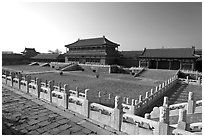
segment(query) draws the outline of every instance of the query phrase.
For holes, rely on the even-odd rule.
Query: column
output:
[[[156,60],[156,69],[158,69],[158,60]]]
[[[141,60],[139,60],[139,67],[141,67]]]
[[[169,70],[171,70],[171,59],[169,62]]]
[[[192,62],[191,67],[192,65],[191,70],[194,71],[194,62]]]
[[[180,61],[180,69],[182,69],[182,61]]]
[[[147,68],[149,68],[149,62],[151,61],[147,60]]]

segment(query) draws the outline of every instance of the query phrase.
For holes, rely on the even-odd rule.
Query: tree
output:
[[[56,51],[48,50],[49,53],[56,54],[61,54],[63,52],[58,49],[54,50]]]

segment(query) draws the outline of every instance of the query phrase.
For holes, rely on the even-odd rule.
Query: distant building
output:
[[[40,54],[39,54],[33,57],[31,57],[31,60],[37,62],[65,62],[65,58],[63,54],[58,54],[46,53],[42,53]]]
[[[30,58],[35,56],[40,53],[36,51],[35,48],[24,48],[26,49],[22,52],[21,52],[25,58]]]
[[[139,58],[139,66],[144,67],[156,69],[165,69],[176,70],[180,69],[191,70],[195,70],[196,68],[196,61],[198,58],[195,53],[195,48],[193,47],[191,48],[171,48],[153,49],[147,49],[145,48],[142,54]]]
[[[25,62],[24,63],[24,59],[22,55],[23,54],[19,54],[15,53],[8,51],[10,52],[6,51],[2,51],[2,65],[11,65],[24,64]]]
[[[116,64],[116,61],[119,57],[120,56],[118,52],[118,46],[120,46],[120,45],[109,40],[103,36],[103,37],[87,39],[79,39],[75,42],[64,46],[68,49],[65,55],[65,62],[76,62],[83,63],[98,64],[107,65]]]
[[[138,67],[139,65],[139,55],[140,57],[143,52],[144,51],[120,51],[119,54],[120,52],[120,57],[117,61],[117,64],[125,67]]]
[[[195,51],[195,55],[198,57],[196,61],[196,70],[199,70],[197,71],[202,72],[202,49],[196,49]]]
[[[13,51],[2,51],[2,54],[14,54]]]

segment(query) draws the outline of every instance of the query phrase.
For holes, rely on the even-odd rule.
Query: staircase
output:
[[[177,86],[179,88],[172,88],[174,89],[171,89],[175,91],[167,97],[169,97],[169,105],[174,104],[182,103],[183,102],[187,102],[188,100],[188,95],[189,91],[186,91],[185,88],[186,88],[188,84],[187,83],[179,82],[178,81]]]
[[[175,88],[171,89],[175,91],[170,93],[173,93],[168,95],[169,99],[169,103],[170,105],[172,104],[176,104],[186,102],[188,101],[188,96],[189,92],[193,92],[194,94],[194,98],[197,102],[197,100],[202,100],[202,87],[200,86],[191,85],[184,82],[178,82],[177,84],[178,88],[173,87]]]
[[[162,80],[166,80],[168,79],[176,74],[177,70],[161,70],[151,69],[147,69],[147,70],[142,73],[141,73],[139,77],[149,78],[150,79],[160,80],[164,81]]]

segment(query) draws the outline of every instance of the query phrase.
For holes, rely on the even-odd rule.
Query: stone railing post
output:
[[[196,106],[194,99],[194,95],[193,92],[189,92],[188,100],[187,109],[187,113],[189,114],[193,114],[195,110],[195,106]]]
[[[135,106],[138,104],[138,100],[135,100]]]
[[[21,89],[21,85],[22,75],[20,72],[18,75],[18,89]]]
[[[61,92],[61,83],[59,83],[58,88],[58,92]]]
[[[111,127],[119,131],[121,131],[122,117],[122,112],[123,114],[122,107],[122,98],[120,96],[116,96],[115,99],[115,107],[113,111],[113,114],[111,116]]]
[[[145,116],[146,119],[150,119],[151,117],[152,116],[148,113],[146,113]]]
[[[43,81],[39,78],[36,79],[37,83],[37,97],[40,98],[41,86],[41,81]]]
[[[108,102],[110,106],[111,104],[111,94],[108,94]]]
[[[11,72],[11,85],[9,85],[13,87],[13,80],[15,77],[15,76],[14,72]]]
[[[68,109],[69,99],[69,86],[70,85],[66,84],[64,86],[65,91],[64,89],[64,108],[67,109]]]
[[[166,80],[165,83],[165,87],[168,85]]]
[[[79,90],[78,89],[80,88],[76,87],[76,97],[79,97]]]
[[[129,98],[127,96],[126,101],[127,106],[129,103]]]
[[[161,106],[160,108],[159,106],[160,111],[159,120],[159,127],[157,132],[156,130],[157,133],[155,134],[163,135],[167,135],[168,134],[169,120],[169,108],[165,106]]]
[[[82,111],[84,116],[88,118],[89,118],[90,107],[88,98],[90,94],[89,95],[90,90],[89,89],[85,89],[85,97],[83,106]]]
[[[131,101],[130,112],[130,114],[133,114],[134,116],[135,112],[135,100],[133,98]]]
[[[153,96],[154,92],[153,88],[152,90],[151,88],[150,95],[151,96]]]
[[[6,83],[7,85],[7,78],[10,74],[10,73],[7,69],[5,73],[6,75],[6,81],[5,79]]]
[[[146,100],[149,96],[149,92],[146,92],[145,98]]]
[[[187,111],[184,109],[179,109],[179,116],[177,128],[179,129],[186,130],[188,129],[187,124],[187,120],[186,122],[187,118]]]
[[[156,92],[158,92],[158,86],[156,86],[155,91]]]
[[[47,79],[46,81],[45,79],[45,87],[47,87],[48,83]]]
[[[139,95],[139,102],[140,104],[143,100],[143,96],[141,95]]]
[[[49,86],[49,91],[48,92],[49,98],[49,102],[52,103],[52,92],[54,89],[54,81],[52,80],[48,82]]]
[[[189,76],[186,76],[186,82],[189,83]]]
[[[162,87],[161,86],[163,85],[159,84],[159,89],[160,91]]]
[[[29,84],[31,81],[31,76],[30,75],[26,75],[25,77],[26,87],[26,93],[29,93]]]
[[[199,76],[197,82],[198,80],[198,84],[201,84],[201,78]]]
[[[126,103],[126,97],[123,97],[123,103]]]
[[[166,97],[164,97],[163,106],[168,107],[169,107],[169,104],[168,97],[164,96]]]
[[[98,102],[101,103],[101,92],[99,90],[98,95]]]
[[[167,82],[168,86],[170,84],[170,80],[168,78]]]
[[[162,86],[162,88],[165,88],[165,83],[163,81]]]

